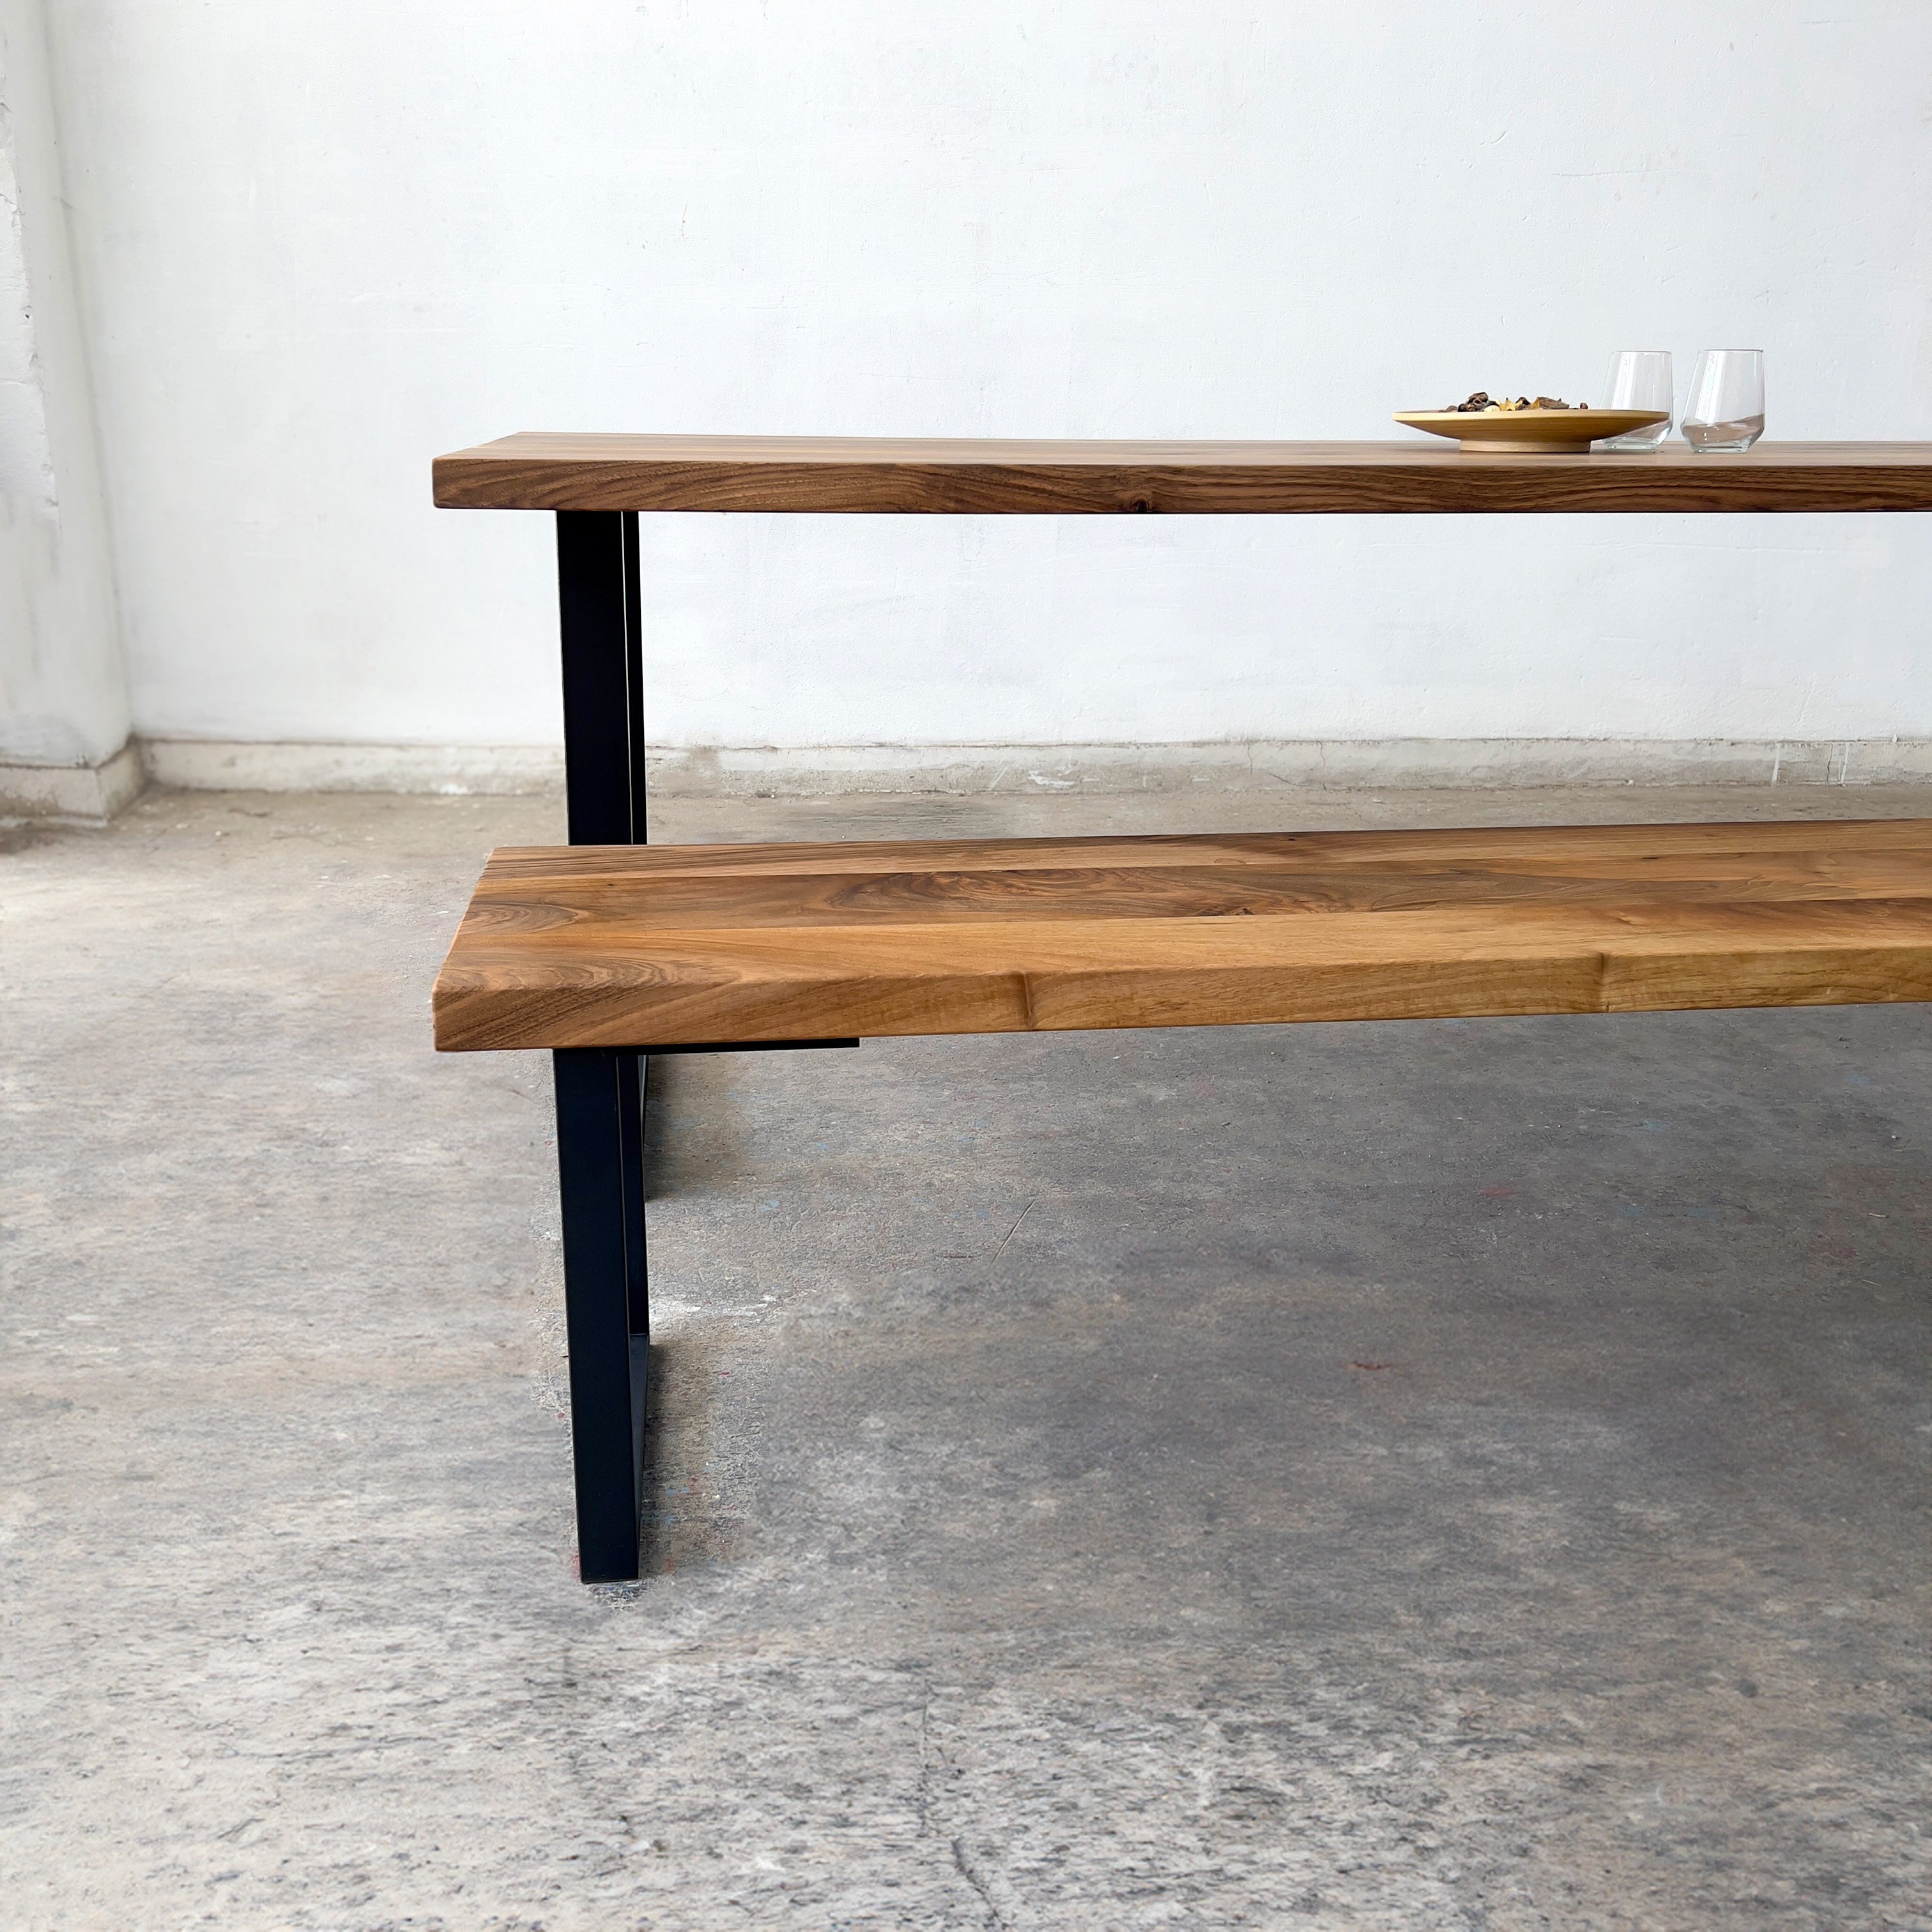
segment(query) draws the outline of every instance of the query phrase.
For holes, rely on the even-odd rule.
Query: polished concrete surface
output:
[[[572,1571],[554,1171],[544,1060],[430,1052],[426,989],[485,849],[561,836],[554,802],[154,794],[106,831],[16,834],[0,864],[6,1050],[3,1923],[10,1928],[1309,1928],[1311,1932],[1794,1932],[1926,1923],[1928,1288],[1932,1262],[1932,1027],[1922,1006],[950,1040],[657,1064],[651,1232],[662,1390],[650,1579],[586,1591]],[[1924,791],[1726,791],[673,802],[657,830],[677,838],[1926,813]]]

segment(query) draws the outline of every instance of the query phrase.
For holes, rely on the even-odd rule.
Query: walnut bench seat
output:
[[[1039,839],[506,848],[492,855],[434,988],[436,1044],[443,1050],[651,1048],[962,1033],[1932,1000],[1932,819]]]
[[[842,1045],[880,1036],[1932,1000],[1932,820],[1084,838],[508,848],[492,855],[436,983],[436,1043],[444,1050],[553,1048],[580,1569],[585,1581],[623,1581],[640,1574],[650,1360],[643,1118],[646,1055],[663,1051]]]

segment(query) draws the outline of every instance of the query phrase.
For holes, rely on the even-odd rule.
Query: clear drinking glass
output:
[[[1762,352],[1756,349],[1702,351],[1697,362],[1681,423],[1681,433],[1694,448],[1700,452],[1733,452],[1746,450],[1763,434],[1765,403]]]
[[[1656,450],[1669,432],[1674,398],[1672,357],[1667,350],[1617,351],[1610,365],[1607,406],[1615,409],[1660,410],[1665,413],[1660,421],[1606,441],[1605,448],[1621,452],[1646,452]]]

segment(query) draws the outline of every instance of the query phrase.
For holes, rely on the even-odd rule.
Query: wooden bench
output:
[[[492,855],[434,989],[436,1042],[446,1051],[552,1048],[555,1060],[580,1555],[586,1579],[636,1574],[650,1333],[643,1206],[643,1066],[650,1052],[853,1042],[864,1036],[1932,1000],[1932,820],[1177,837],[508,849]]]
[[[580,1573],[587,1582],[638,1575],[648,1327],[641,1125],[646,1052],[850,1044],[861,1035],[1850,1002],[1930,998],[1925,825],[1832,824],[646,849],[644,579],[638,514],[1188,514],[1906,512],[1932,510],[1932,443],[1766,443],[1733,454],[1480,454],[1433,442],[1046,442],[521,434],[436,460],[434,500],[444,507],[555,513],[569,847],[495,855],[436,986],[436,1041],[443,1048],[554,1049]]]
[[[1932,820],[1013,840],[508,849],[492,856],[434,990],[436,1045],[443,1050],[670,1047],[926,1034],[1876,1002],[1932,1000]]]

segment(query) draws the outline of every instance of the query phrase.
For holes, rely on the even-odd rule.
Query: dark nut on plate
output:
[[[1446,406],[1444,413],[1467,413],[1496,411],[1587,410],[1590,406],[1585,402],[1570,405],[1561,398],[1538,394],[1533,400],[1527,396],[1520,396],[1513,400],[1508,398],[1492,399],[1486,391],[1477,390],[1462,403]]]

